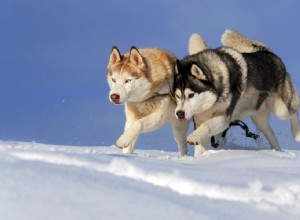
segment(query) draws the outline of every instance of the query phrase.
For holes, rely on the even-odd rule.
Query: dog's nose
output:
[[[184,119],[185,117],[185,112],[181,110],[180,110],[176,112],[177,117],[180,119]]]
[[[110,99],[111,97],[111,100],[115,103],[119,103],[120,99],[120,95],[113,93],[115,94],[111,94]]]

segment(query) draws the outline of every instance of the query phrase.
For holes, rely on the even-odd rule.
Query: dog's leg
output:
[[[123,153],[130,154],[134,151],[136,143],[138,139],[139,134],[138,136],[137,134],[137,137],[133,139],[133,140],[127,147],[123,148]],[[128,129],[132,124],[133,122],[134,124],[134,120],[132,119],[130,118],[132,117],[127,117],[127,120],[125,124],[124,132],[124,134],[127,129],[128,131]],[[122,147],[117,144],[116,145],[119,147]],[[118,144],[118,141],[117,142]]]
[[[202,147],[205,146],[207,146],[208,142],[207,144],[203,143],[202,144],[196,145],[194,147],[194,157],[197,157],[201,155],[206,151],[206,147]],[[193,119],[194,125],[194,130],[198,129],[199,128],[202,123],[203,125],[204,120],[202,119],[202,115],[198,115],[200,114],[193,116],[194,121]]]
[[[256,115],[251,116],[251,118],[253,122],[260,131],[263,132],[263,133],[269,142],[271,146],[271,149],[278,151],[280,151],[281,150],[278,142],[274,134],[274,133],[269,124],[269,112],[267,111],[260,111],[256,113]]]
[[[189,144],[196,145],[195,153],[194,156],[197,157],[201,155],[207,148],[208,142],[211,136],[218,134],[226,129],[229,125],[230,121],[229,117],[225,116],[218,116],[213,118],[212,118],[202,123],[193,133],[188,136],[187,141]]]
[[[182,122],[178,121],[180,120],[175,119],[172,123],[173,134],[176,142],[177,143],[180,156],[184,156],[187,155],[187,151],[186,136],[188,128],[189,122],[190,121]]]
[[[139,121],[141,120],[127,120],[125,126],[124,132],[119,138],[116,143],[117,147],[122,148],[124,149],[123,152],[126,153],[132,153],[132,152],[134,149],[135,145],[134,140],[137,140],[141,130],[141,124]],[[129,148],[127,149],[124,148]]]
[[[148,115],[140,119],[132,121],[126,128],[124,132],[117,141],[116,145],[121,148],[126,148],[136,139],[137,139],[140,133],[146,132],[154,130],[158,128],[164,123],[163,119],[163,115],[161,112],[157,112]]]
[[[195,148],[194,151],[194,157],[196,158],[202,155],[207,149],[207,147],[206,147],[208,143],[201,143],[203,144],[195,145],[194,148]]]
[[[134,145],[133,141],[138,138],[141,129],[141,125],[138,120],[135,121],[132,121],[130,124],[126,122],[124,132],[119,138],[116,143],[117,147],[122,148],[124,149],[129,147],[130,145],[130,149],[128,149],[124,150],[124,153],[132,153],[132,150],[133,152],[135,146]]]
[[[125,148],[123,148],[123,153],[128,154],[134,153],[132,152],[134,151],[138,138],[137,136],[131,143],[132,144],[127,145],[129,146]]]
[[[294,110],[297,108],[288,108],[287,104],[280,98],[276,98],[274,101],[272,108],[272,109],[274,113],[279,119],[284,120],[290,119],[291,125],[292,134],[294,138],[297,142],[300,142],[300,134],[299,119],[297,110]],[[293,106],[298,106],[298,102],[297,99],[295,99],[291,101]]]
[[[300,132],[299,121],[298,112],[295,112],[291,117],[291,128],[294,139],[298,142],[300,142]]]

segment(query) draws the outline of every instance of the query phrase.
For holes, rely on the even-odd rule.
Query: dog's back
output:
[[[277,91],[280,84],[286,79],[287,73],[284,65],[279,57],[272,53],[268,51],[260,51],[252,53],[242,53],[243,57],[246,61],[248,70],[247,82],[249,86],[254,86],[257,90],[262,91],[266,90],[267,91],[273,91],[273,92]]]
[[[281,59],[275,54],[273,53],[271,49],[264,44],[258,41],[249,38],[235,31],[231,30],[226,30],[222,36],[222,39],[221,39],[223,46],[231,48],[241,53],[246,61],[248,70],[247,82],[249,86],[253,86],[264,95],[260,95],[265,97],[265,94],[271,93],[275,94],[276,99],[278,99],[284,103],[285,107],[273,104],[273,111],[275,111],[276,116],[282,116],[279,118],[287,118],[286,114],[276,114],[278,112],[278,108],[287,108],[288,114],[294,114],[298,109],[299,104],[298,97],[296,91],[289,74],[286,70],[285,66]],[[260,100],[261,102],[264,100]]]
[[[291,121],[292,134],[296,141],[300,142],[300,132],[298,115],[299,101],[297,93],[290,76],[286,69],[284,64],[280,58],[272,52],[272,50],[264,44],[258,41],[253,40],[235,31],[230,30],[226,30],[222,36],[222,42],[223,46],[232,48],[242,54],[247,63],[248,73],[247,80],[248,85],[253,87],[260,92],[256,108],[258,109],[266,98],[266,104],[271,111],[278,117],[283,120],[290,119]],[[268,113],[264,116],[255,118],[252,118],[257,126],[264,120],[263,117],[268,117]],[[266,129],[267,125],[260,126],[260,129]],[[267,136],[272,136],[269,130]],[[272,145],[272,138],[268,138]]]

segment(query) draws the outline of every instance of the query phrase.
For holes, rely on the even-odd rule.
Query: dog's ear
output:
[[[198,53],[204,50],[208,49],[208,47],[206,43],[202,37],[198,34],[192,34],[189,40],[189,55],[197,54]]]
[[[191,74],[198,78],[200,80],[205,80],[206,82],[207,78],[206,75],[205,75],[198,65],[194,64],[193,64],[191,68]]]
[[[132,64],[139,67],[143,67],[145,64],[143,58],[138,50],[135,46],[132,46],[130,50],[130,57],[129,59]]]
[[[116,46],[113,46],[110,54],[109,64],[114,64],[121,61],[122,59],[122,57],[119,50]]]

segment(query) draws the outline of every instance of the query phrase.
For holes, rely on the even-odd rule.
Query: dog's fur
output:
[[[172,122],[174,137],[178,145],[179,153],[182,157],[187,154],[186,139],[186,134],[188,126],[188,121],[182,122],[178,121],[173,113],[176,106],[174,99],[172,97],[172,88],[174,77],[176,58],[173,54],[163,50],[146,48],[142,49],[138,49],[133,46],[128,54],[121,55],[117,47],[113,47],[110,56],[107,72],[107,78],[110,89],[109,97],[110,101],[116,104],[120,104],[125,103],[126,122],[124,132],[119,138],[116,143],[118,147],[123,148],[124,153],[132,153],[135,147],[138,137],[140,133],[152,131],[160,127],[168,122]]]
[[[197,54],[198,53],[204,50],[208,49],[208,47],[206,43],[202,37],[198,34],[194,33],[195,34],[192,34],[189,40],[189,46],[188,44],[189,51],[189,55]],[[225,137],[222,136],[223,132],[213,136],[214,138],[214,142],[217,143],[218,146],[222,146],[227,142]],[[195,155],[196,155],[203,153],[201,152],[202,148],[200,147],[195,147]],[[197,120],[198,117],[196,116],[193,121],[194,123],[194,128],[196,128],[199,123]],[[200,152],[196,152],[199,150],[200,150]],[[230,40],[229,42],[231,43]],[[241,39],[240,37],[239,39]]]
[[[190,120],[193,116],[196,123],[196,130],[188,136],[187,142],[193,145],[196,145],[195,156],[199,156],[207,147],[209,138],[214,135],[218,134],[228,127],[230,121],[241,119],[245,117],[250,116],[257,128],[262,131],[274,150],[281,150],[278,142],[272,130],[269,125],[269,115],[271,111],[282,120],[291,119],[291,125],[292,133],[296,141],[300,142],[300,134],[298,114],[298,97],[294,86],[288,73],[287,73],[284,65],[280,58],[273,53],[268,47],[258,41],[254,41],[234,31],[227,30],[222,37],[222,43],[226,46],[214,50],[203,48],[203,44],[197,49],[196,43],[189,45],[193,45],[192,53],[199,52],[189,56],[177,62],[177,73],[174,83],[174,88],[177,105],[175,113],[178,118]]]
[[[197,54],[198,53],[206,49],[208,49],[208,47],[206,43],[202,37],[198,34],[192,34],[189,40],[189,55]]]
[[[222,36],[221,41],[223,46],[232,48],[240,52],[241,53],[250,53],[262,51],[267,51],[272,52],[272,50],[262,43],[258,41],[254,40],[251,39],[243,35],[238,32],[231,30],[226,30]],[[199,45],[198,43],[198,47],[201,47],[200,43]]]

